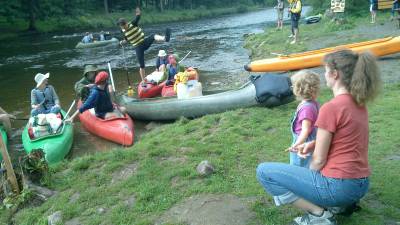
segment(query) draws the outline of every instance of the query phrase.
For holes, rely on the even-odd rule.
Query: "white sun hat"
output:
[[[158,56],[161,57],[166,56],[166,54],[165,50],[159,50]]]
[[[42,74],[43,73],[40,73],[36,74],[36,75],[34,79],[37,84],[36,87],[39,87],[45,80],[49,78],[50,73]]]

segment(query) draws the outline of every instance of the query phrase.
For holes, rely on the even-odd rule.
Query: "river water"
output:
[[[60,98],[62,106],[66,110],[74,98],[73,84],[82,77],[83,68],[85,64],[96,64],[106,69],[106,62],[111,61],[117,91],[124,91],[127,87],[127,74],[124,66],[126,61],[131,81],[137,82],[139,77],[137,63],[133,48],[129,47],[125,50],[126,60],[123,56],[122,48],[117,45],[111,45],[88,49],[75,49],[75,45],[80,41],[84,32],[71,34],[56,34],[28,35],[5,41],[0,42],[0,104],[4,109],[20,118],[28,118],[30,110],[30,90],[35,87],[34,77],[36,73],[43,73],[50,72],[49,83],[54,86]],[[146,53],[145,59],[148,73],[154,69],[155,57],[160,49],[172,49],[182,57],[190,50],[191,54],[185,59],[184,64],[198,67],[204,89],[212,89],[215,85],[222,89],[224,83],[239,83],[243,78],[243,65],[249,62],[249,57],[243,46],[244,34],[262,32],[268,27],[273,28],[276,17],[276,12],[273,8],[259,11],[219,17],[211,19],[143,26],[145,34],[158,33],[163,34],[166,27],[170,27],[173,31],[171,42],[162,44],[154,43]],[[76,121],[75,126],[74,146],[71,152],[73,157],[97,151],[103,151],[121,147],[117,145],[92,135],[80,127],[79,121]],[[26,121],[15,121],[11,146],[12,150],[23,151],[20,136]],[[135,121],[136,139],[144,130],[145,122]],[[115,30],[108,30],[116,37],[121,38],[116,26]]]

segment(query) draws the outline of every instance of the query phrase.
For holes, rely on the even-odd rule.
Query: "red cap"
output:
[[[104,71],[99,72],[96,76],[95,80],[95,84],[101,84],[105,82],[109,77],[108,73]]]

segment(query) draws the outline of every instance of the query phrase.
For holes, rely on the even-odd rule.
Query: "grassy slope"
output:
[[[85,224],[112,224],[149,224],[166,210],[184,198],[199,193],[230,193],[241,196],[256,196],[258,200],[252,205],[260,219],[266,224],[286,224],[300,212],[288,207],[271,207],[271,198],[266,196],[255,178],[255,168],[260,161],[288,161],[288,155],[282,151],[290,142],[289,119],[296,106],[296,102],[273,109],[259,108],[242,109],[205,117],[190,121],[183,119],[173,124],[160,127],[147,134],[132,148],[88,156],[62,164],[55,168],[57,172],[53,179],[52,187],[61,193],[57,196],[52,198],[40,207],[23,209],[16,216],[17,224],[45,224],[46,216],[58,210],[62,211],[65,219],[77,217]],[[399,165],[397,160],[389,160],[390,156],[396,156],[399,147],[400,137],[395,135],[400,123],[400,104],[392,104],[399,101],[400,84],[385,86],[384,94],[370,108],[370,159],[373,172],[369,197],[362,201],[363,210],[350,218],[339,218],[342,224],[382,224],[389,220],[399,221],[400,196],[399,189],[400,181],[398,177]],[[137,164],[137,173],[126,180],[110,184],[113,173],[132,163]],[[195,167],[203,159],[209,160],[216,166],[217,172],[208,178],[200,178],[196,175]],[[136,198],[135,208],[129,209],[124,205],[124,199],[133,194]],[[331,92],[325,89],[319,99],[322,103],[331,98]],[[81,196],[77,202],[69,204],[69,198],[78,191]],[[107,208],[106,213],[100,214],[95,211],[100,207]]]

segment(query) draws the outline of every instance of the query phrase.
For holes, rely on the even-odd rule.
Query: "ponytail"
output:
[[[358,105],[364,105],[369,102],[375,99],[379,93],[381,86],[381,79],[375,57],[371,53],[367,52],[362,52],[364,53],[360,53],[356,64],[354,70],[350,85],[350,92],[354,99]]]
[[[336,70],[340,73],[340,78],[344,86],[350,93],[355,101],[359,105],[363,105],[375,99],[380,90],[381,84],[381,80],[379,70],[376,62],[376,58],[369,52],[364,52],[359,54],[346,49],[344,50],[340,50],[326,55],[324,59],[325,64],[330,68]]]

